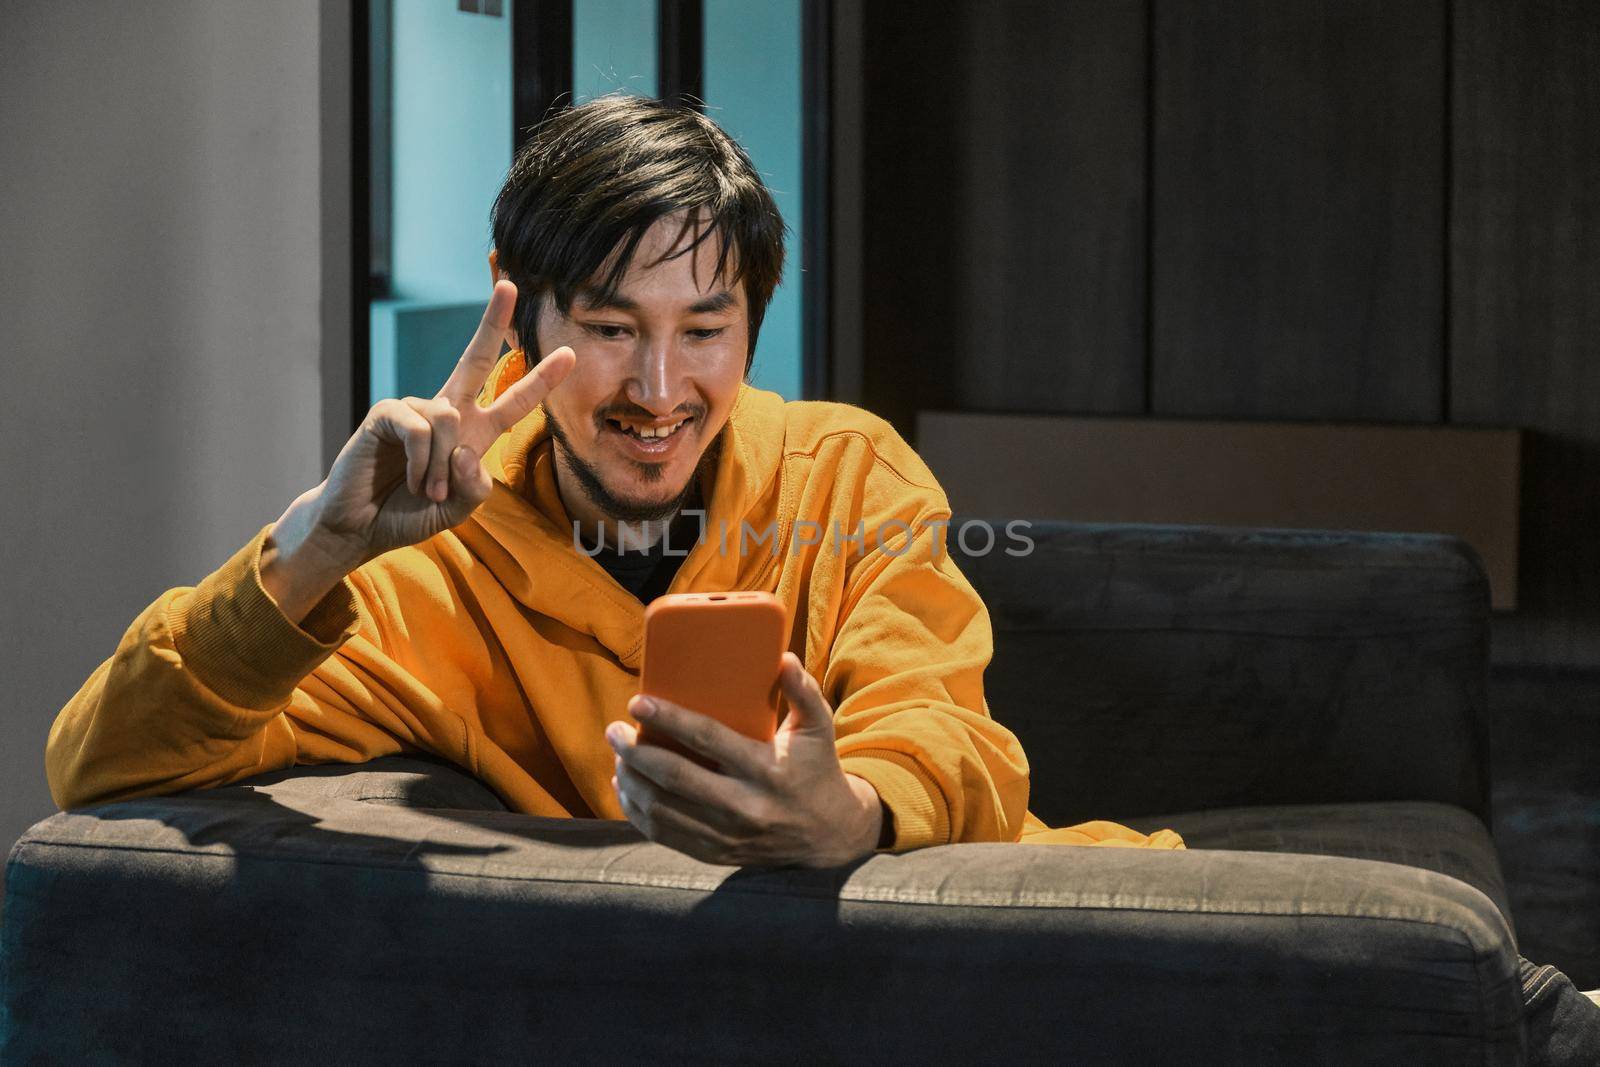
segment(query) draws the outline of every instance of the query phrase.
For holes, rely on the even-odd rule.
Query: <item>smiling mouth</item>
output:
[[[692,421],[692,416],[684,416],[675,421],[655,424],[648,424],[613,418],[604,420],[610,428],[639,442],[652,442],[665,440],[674,436]]]
[[[685,444],[681,441],[691,435],[686,429],[694,420],[692,416],[668,422],[656,423],[637,422],[626,419],[606,418],[605,423],[606,434],[628,458],[652,467],[669,462],[686,448],[691,448],[693,443]]]

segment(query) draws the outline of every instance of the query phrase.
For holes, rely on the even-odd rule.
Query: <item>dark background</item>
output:
[[[1600,5],[1579,0],[1226,0],[1044,0],[929,4],[892,1],[864,5],[861,48],[861,401],[912,436],[920,409],[1512,427],[1525,429],[1519,607],[1494,621],[1496,827],[1527,955],[1600,986],[1600,194]]]

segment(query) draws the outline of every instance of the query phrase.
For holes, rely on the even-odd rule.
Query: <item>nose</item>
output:
[[[629,401],[657,416],[667,416],[678,404],[678,356],[671,338],[654,337],[647,340],[642,338],[635,351],[635,364],[625,384],[625,394]]]

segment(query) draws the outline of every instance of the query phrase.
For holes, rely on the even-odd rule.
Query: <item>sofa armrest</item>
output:
[[[1424,535],[1036,522],[1028,531],[1035,548],[1025,555],[963,553],[954,537],[951,551],[991,611],[997,651],[984,680],[991,713],[1018,734],[1035,770],[1030,808],[1052,824],[1221,807],[1378,801],[1434,801],[1463,807],[1490,825],[1486,688],[1489,630],[1489,585],[1477,556],[1458,538]]]
[[[876,856],[853,867],[823,871],[738,869],[706,865],[640,839],[626,823],[541,819],[508,812],[411,808],[296,792],[277,782],[58,813],[33,827],[11,850],[0,952],[0,1059],[5,1062],[148,1061],[619,1061],[1162,1062],[1178,1047],[1214,1063],[1517,1063],[1522,1052],[1516,953],[1505,921],[1485,895],[1451,877],[1394,864],[1320,856],[968,844]]]

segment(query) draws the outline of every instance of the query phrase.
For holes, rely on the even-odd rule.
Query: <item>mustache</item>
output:
[[[640,407],[630,406],[612,406],[595,412],[594,422],[597,430],[605,429],[606,421],[610,419],[626,420],[630,419],[646,422],[655,422],[661,417]],[[687,404],[674,409],[673,415],[702,420],[706,406],[698,404]]]

